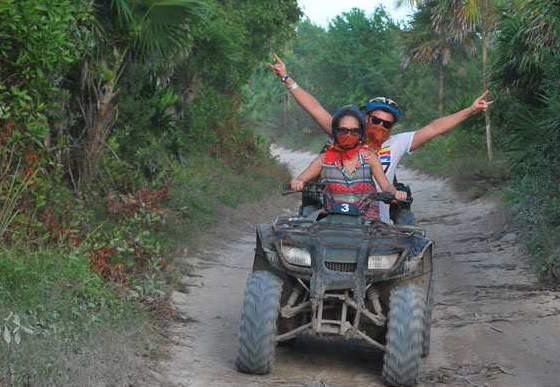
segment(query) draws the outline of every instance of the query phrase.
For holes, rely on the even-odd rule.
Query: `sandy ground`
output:
[[[518,245],[519,231],[511,230],[500,208],[493,201],[482,200],[469,201],[454,191],[446,181],[401,168],[398,172],[399,180],[411,185],[415,200],[413,206],[419,226],[426,228],[429,237],[436,242],[435,256],[438,279],[433,321],[432,353],[424,362],[424,386],[560,387],[560,293],[558,289],[549,289],[538,283],[532,272],[530,260]],[[271,200],[232,210],[219,226],[205,237],[206,249],[185,257],[185,262],[194,269],[191,275],[182,279],[183,291],[173,294],[173,303],[188,318],[171,326],[169,334],[172,340],[169,359],[161,362],[154,373],[155,381],[150,385],[199,387],[206,386],[381,386],[382,354],[362,343],[321,340],[309,337],[300,340],[291,348],[278,348],[276,363],[271,374],[263,377],[249,376],[235,372],[234,361],[236,356],[238,323],[246,282],[252,263],[255,238],[255,223],[269,221],[275,214],[294,211],[297,205],[296,195],[281,198],[276,187],[271,187]],[[314,155],[275,148],[277,156],[298,174],[309,162]]]

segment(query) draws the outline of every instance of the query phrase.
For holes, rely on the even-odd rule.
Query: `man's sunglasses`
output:
[[[338,127],[337,129],[337,133],[340,134],[349,134],[360,135],[361,133],[361,129],[359,128],[354,128]]]
[[[381,124],[387,129],[391,129],[394,123],[390,121],[384,120],[375,116],[371,115],[370,118],[373,124],[377,124],[375,125]]]

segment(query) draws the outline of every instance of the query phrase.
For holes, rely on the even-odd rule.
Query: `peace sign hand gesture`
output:
[[[277,54],[273,54],[276,61],[276,63],[270,64],[272,63],[268,63],[268,65],[275,73],[281,79],[287,75],[286,65],[284,63]]]

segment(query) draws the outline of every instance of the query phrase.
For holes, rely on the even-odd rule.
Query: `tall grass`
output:
[[[4,166],[0,172],[0,240],[2,240],[6,232],[20,211],[18,207],[22,194],[26,190],[33,175],[24,175],[22,179],[21,168],[21,157],[15,163],[14,158],[15,153],[12,148],[5,157]]]

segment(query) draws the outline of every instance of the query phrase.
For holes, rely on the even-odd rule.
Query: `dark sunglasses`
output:
[[[371,115],[370,117],[373,124],[381,124],[387,129],[391,129],[394,123],[390,121],[384,120],[375,116]]]
[[[360,135],[361,133],[361,129],[359,128],[354,128],[338,127],[337,129],[337,133],[340,134],[349,134]]]

